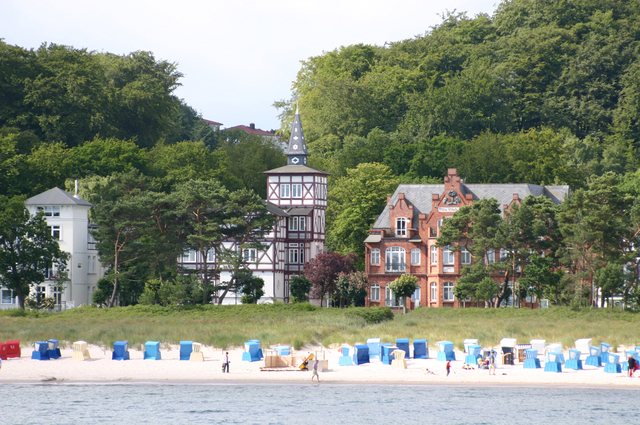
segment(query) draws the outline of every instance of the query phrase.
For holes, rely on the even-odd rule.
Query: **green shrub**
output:
[[[394,319],[393,313],[390,308],[386,307],[372,307],[368,308],[364,307],[359,307],[357,308],[351,308],[345,311],[347,316],[356,317],[360,317],[364,319],[366,323],[371,324],[375,324]]]

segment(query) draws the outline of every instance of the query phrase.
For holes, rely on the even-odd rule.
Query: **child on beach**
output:
[[[452,362],[448,361],[447,360],[446,369],[447,376],[449,376],[451,367],[451,363]]]

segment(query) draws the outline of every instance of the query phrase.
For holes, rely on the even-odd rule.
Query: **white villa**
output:
[[[89,221],[88,213],[93,204],[56,187],[26,200],[25,205],[29,212],[34,215],[42,211],[53,236],[59,240],[60,248],[69,254],[66,270],[69,280],[61,293],[56,290],[53,279],[57,272],[56,268],[47,272],[47,280],[32,290],[32,296],[36,291],[46,296],[55,298],[57,306],[61,309],[71,308],[84,304],[90,304],[92,295],[96,288],[97,282],[104,274],[104,270],[99,260],[95,242],[90,233],[91,225]],[[19,307],[17,297],[12,290],[2,287],[2,298],[0,304],[2,309]]]

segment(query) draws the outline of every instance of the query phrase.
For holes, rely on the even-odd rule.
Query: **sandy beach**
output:
[[[31,348],[22,346],[22,357],[2,361],[0,373],[0,383],[234,383],[310,383],[311,372],[290,370],[274,371],[261,371],[265,364],[264,360],[255,362],[242,361],[242,348],[229,350],[230,373],[221,373],[221,361],[224,350],[203,346],[204,362],[180,361],[178,346],[165,347],[161,349],[162,360],[143,360],[143,351],[130,349],[130,361],[116,361],[111,359],[112,351],[90,344],[89,349],[91,358],[84,361],[73,361],[71,348],[61,348],[61,359],[40,361],[31,359]],[[310,347],[291,353],[301,357],[310,352],[317,353],[319,358],[328,360],[328,369],[320,373],[321,383],[342,384],[380,384],[425,385],[437,384],[456,385],[578,386],[585,387],[619,387],[640,388],[640,378],[627,378],[626,373],[618,374],[605,373],[602,368],[584,366],[584,370],[573,371],[563,368],[562,373],[544,372],[544,364],[542,369],[524,369],[522,364],[510,365],[498,365],[496,376],[490,376],[487,370],[463,370],[464,354],[456,351],[457,361],[452,362],[451,374],[446,377],[445,362],[435,360],[436,351],[430,347],[430,359],[407,359],[407,369],[395,369],[377,360],[367,364],[352,366],[338,366],[338,359],[341,354],[338,350],[321,347]],[[437,374],[426,374],[426,367]]]

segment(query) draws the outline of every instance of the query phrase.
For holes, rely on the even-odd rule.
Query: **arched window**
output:
[[[393,294],[389,287],[390,282],[388,282],[386,286],[385,299],[385,306],[398,306],[400,305],[398,301]]]
[[[405,260],[406,254],[404,248],[395,246],[387,249],[386,254],[385,262],[387,272],[405,272]]]
[[[431,292],[430,296],[431,295],[430,299],[434,302],[437,301],[437,283],[435,282],[433,282],[430,284]]]
[[[443,285],[443,301],[454,301],[454,292],[453,294],[454,283],[452,282],[445,282]]]
[[[443,249],[443,265],[453,265],[454,263],[454,252],[452,251],[450,246],[445,246]]]
[[[414,265],[418,265],[420,264],[421,250],[417,248],[415,248],[411,250],[411,264]]]
[[[411,300],[415,303],[415,307],[419,306],[421,296],[421,292],[420,285],[416,285],[416,288],[414,292],[411,296]]]
[[[379,265],[380,263],[380,249],[376,248],[375,248],[371,250],[370,260],[370,264],[373,265]]]
[[[380,285],[376,283],[377,284],[372,284],[370,288],[370,300],[376,302],[380,301]]]
[[[437,264],[437,256],[438,258],[437,248],[434,244],[430,249],[431,257],[431,264],[433,265]]]
[[[464,247],[461,250],[461,264],[466,265],[470,265],[471,263],[471,253],[466,249],[468,248]]]

